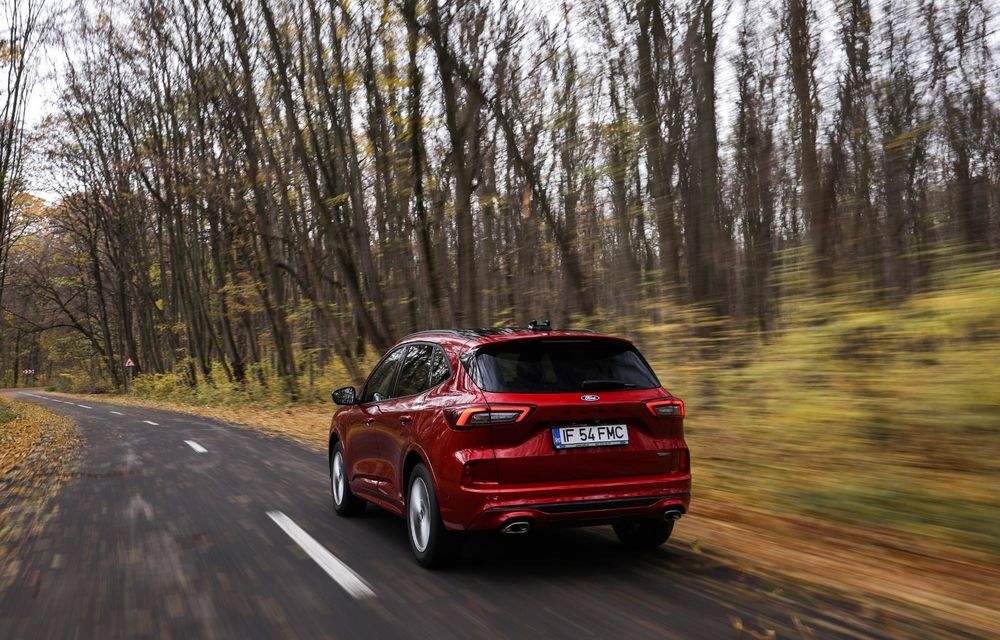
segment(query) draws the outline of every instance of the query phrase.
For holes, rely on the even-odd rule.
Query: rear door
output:
[[[358,410],[352,413],[352,423],[348,427],[346,435],[346,448],[351,480],[363,491],[377,493],[379,482],[384,481],[385,471],[381,464],[382,458],[376,430],[376,423],[383,418],[383,406],[390,400],[398,371],[405,349],[399,348],[387,355],[372,372],[361,392]]]
[[[379,465],[382,481],[379,487],[379,492],[394,502],[402,504],[401,469],[404,451],[413,439],[413,433],[422,426],[421,422],[428,418],[425,405],[425,392],[430,386],[434,355],[439,349],[426,342],[407,345],[391,399],[381,404],[382,414],[374,424],[381,459]]]
[[[605,338],[577,339],[552,338],[509,341],[480,349],[472,366],[473,377],[484,392],[491,409],[505,405],[521,405],[534,407],[521,422],[491,426],[500,482],[506,484],[599,480],[671,473],[683,444],[681,417],[655,415],[646,402],[669,398],[642,357],[628,342]]]

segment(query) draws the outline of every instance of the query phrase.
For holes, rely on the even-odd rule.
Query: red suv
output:
[[[358,394],[352,386],[334,391],[334,401],[343,407],[335,415],[330,428],[329,455],[333,503],[338,515],[349,516],[363,511],[366,500],[406,518],[411,549],[422,566],[433,566],[454,556],[460,549],[461,531],[490,530],[519,535],[544,526],[612,524],[621,541],[633,547],[652,547],[664,543],[689,505],[690,477],[689,456],[683,435],[684,403],[661,387],[649,365],[629,341],[585,331],[553,331],[533,326],[528,329],[446,330],[418,332],[403,339],[381,359]]]

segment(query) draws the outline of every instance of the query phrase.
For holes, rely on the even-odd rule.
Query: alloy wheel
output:
[[[427,548],[429,542],[431,525],[431,515],[429,506],[430,502],[426,485],[422,478],[417,477],[411,487],[408,505],[408,526],[411,539],[418,552],[424,552]]]
[[[343,456],[341,452],[337,451],[334,457],[331,475],[332,490],[336,505],[340,506],[343,502],[345,491],[345,478]]]

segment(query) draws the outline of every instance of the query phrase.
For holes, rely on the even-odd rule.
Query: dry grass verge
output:
[[[975,637],[990,637],[1000,625],[1000,570],[994,557],[884,528],[846,524],[840,525],[807,516],[760,509],[732,503],[716,496],[696,493],[690,516],[682,521],[675,537],[695,550],[739,567],[748,574],[792,580],[815,589],[830,590],[856,603],[860,612],[876,626],[888,619],[916,621],[924,627],[921,637],[951,638],[959,629]],[[902,630],[897,637],[909,637]]]
[[[937,638],[951,637],[947,629],[962,629],[975,636],[987,636],[1000,626],[1000,572],[995,557],[986,551],[959,547],[889,528],[836,523],[806,515],[749,506],[735,497],[710,491],[699,491],[696,479],[692,513],[680,524],[675,538],[696,552],[735,566],[752,575],[790,579],[814,589],[830,590],[857,603],[859,611],[871,616],[874,625],[884,616],[921,622]],[[195,406],[130,397],[69,396],[87,400],[176,411],[213,418],[275,434],[283,434],[315,448],[325,447],[333,406],[322,404],[277,408]]]
[[[9,586],[18,573],[20,566],[18,548],[22,542],[40,534],[55,512],[51,502],[72,476],[78,450],[77,429],[71,421],[32,403],[18,402],[0,398],[0,591]]]

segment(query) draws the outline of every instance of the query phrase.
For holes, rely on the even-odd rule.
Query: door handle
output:
[[[371,425],[374,423],[375,419],[374,417],[365,417],[364,421],[366,425]]]
[[[403,415],[399,417],[399,422],[404,425],[409,423],[412,419],[412,416],[408,415]]]

